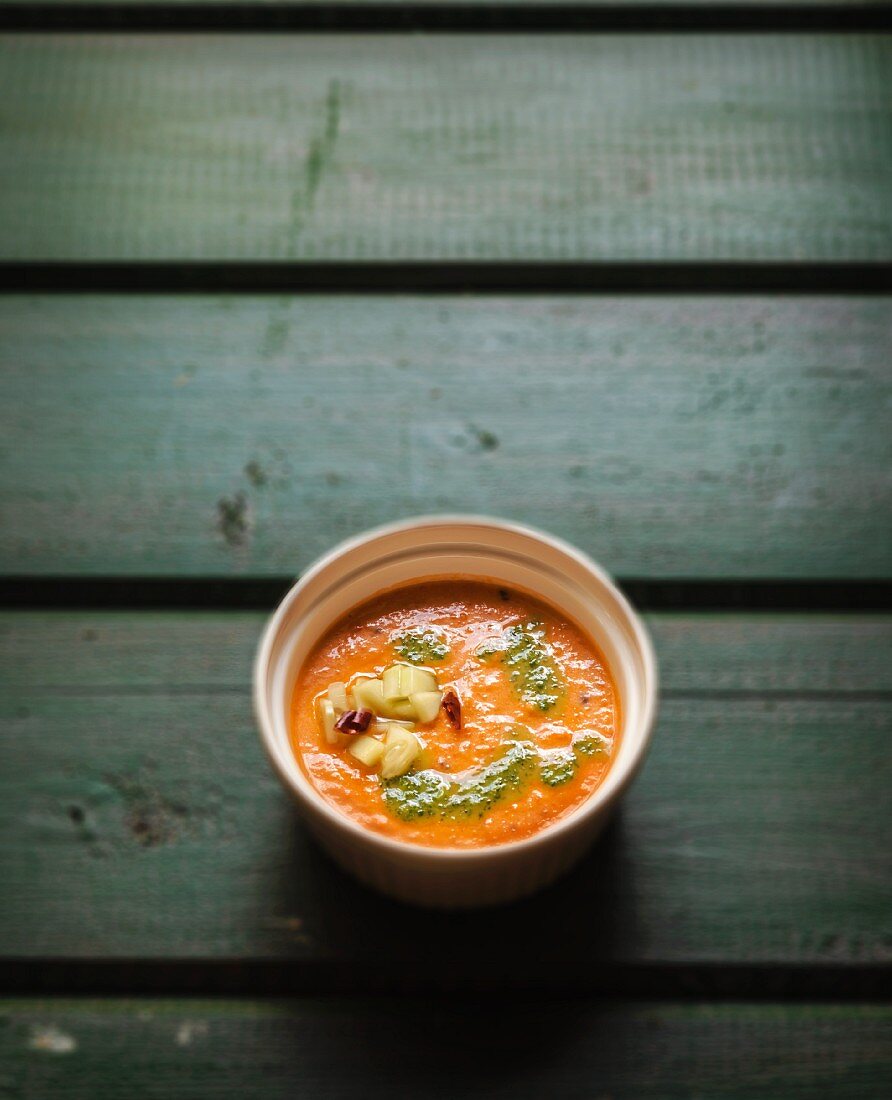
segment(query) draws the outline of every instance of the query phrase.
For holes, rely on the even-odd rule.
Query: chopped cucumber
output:
[[[382,759],[385,753],[385,745],[374,737],[367,735],[360,735],[353,740],[348,748],[348,752],[361,763],[370,768],[375,767]]]
[[[396,700],[383,702],[381,713],[383,717],[395,719],[406,720],[413,723],[418,720],[415,708],[409,699],[400,699]]]
[[[432,672],[412,665],[397,663],[387,668],[382,676],[384,697],[387,702],[407,699],[411,695],[416,693],[437,690],[437,678]]]
[[[418,722],[426,724],[434,721],[439,713],[442,697],[440,691],[424,691],[411,694],[409,700],[415,710]]]
[[[345,684],[341,682],[335,682],[330,685],[327,690],[327,695],[334,707],[336,712],[340,713],[349,709]]]
[[[327,744],[337,744],[339,740],[339,734],[335,728],[336,716],[334,707],[330,699],[326,696],[319,696],[316,701],[316,715],[320,730]]]
[[[413,723],[417,720],[416,712],[414,707],[407,697],[390,700],[385,699],[383,679],[375,678],[355,682],[352,688],[355,709],[369,709],[378,717],[403,720]]]
[[[352,693],[357,709],[370,709],[376,714],[382,714],[384,706],[384,698],[383,683],[379,678],[361,680],[353,684]]]
[[[396,664],[386,668],[382,676],[384,698],[386,702],[394,702],[407,699],[409,694],[409,679],[408,674],[411,666]]]
[[[391,719],[380,717],[374,721],[374,733],[385,735],[389,726],[393,724],[402,726],[410,730],[414,729],[415,721],[396,719]]]
[[[398,777],[408,772],[421,750],[420,743],[413,733],[399,725],[393,724],[388,729],[384,744],[384,751],[381,763],[381,775],[384,780]]]

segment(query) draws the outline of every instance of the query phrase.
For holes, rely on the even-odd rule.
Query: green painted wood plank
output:
[[[891,395],[892,307],[888,299],[666,298],[123,298],[91,296],[0,300],[0,571],[19,573],[269,576],[295,574],[340,538],[379,523],[423,512],[477,511],[537,524],[577,543],[619,575],[651,577],[872,577],[892,573],[892,444],[887,426]]]
[[[413,974],[434,981],[560,981],[572,956],[574,981],[594,980],[606,965],[888,964],[892,959],[889,816],[882,813],[890,781],[892,616],[652,616],[665,692],[653,752],[618,821],[580,868],[554,889],[512,909],[510,943],[536,942],[535,957],[520,976],[506,942],[504,912],[424,917],[425,936],[405,938],[407,910],[362,889],[337,872],[309,841],[263,756],[253,726],[248,688],[250,659],[263,617],[252,614],[7,613],[0,618],[0,870],[5,900],[0,910],[0,942],[7,957],[290,960],[299,967],[329,967],[352,976]],[[453,961],[446,976],[438,966],[444,941]]]
[[[573,1100],[609,1096],[615,1100],[682,1100],[694,1096],[763,1100],[767,1096],[806,1100],[816,1095],[855,1100],[886,1097],[891,1070],[892,1009],[884,1005],[732,1005],[557,1001],[546,998],[535,1003],[450,1005],[441,1001],[346,1000],[242,1001],[121,1001],[25,1000],[0,1003],[0,1080],[9,1098],[76,1100],[137,1095],[148,1100],[176,1095],[184,1100],[255,1094],[261,1081],[264,1098],[386,1096],[518,1098],[554,1095]]]
[[[0,256],[5,259],[398,260],[402,259],[699,260],[887,260],[892,258],[892,213],[887,194],[892,165],[892,40],[883,35],[693,35],[469,36],[7,36],[0,41]]]
[[[245,693],[256,646],[267,615],[248,612],[128,613],[48,612],[0,612],[0,685],[4,690],[37,689],[64,696],[156,692]],[[659,655],[664,692],[709,694],[731,691],[778,695],[808,692],[837,695],[892,692],[892,618],[881,615],[754,614],[657,614],[645,615]]]

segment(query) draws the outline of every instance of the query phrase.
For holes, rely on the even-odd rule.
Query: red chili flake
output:
[[[454,729],[460,730],[462,726],[461,703],[457,693],[452,689],[448,689],[444,694],[442,700],[441,705],[446,715],[447,719]]]
[[[335,724],[335,728],[341,732],[356,733],[364,732],[368,727],[372,718],[372,711],[367,709],[349,710],[344,712],[338,719]]]

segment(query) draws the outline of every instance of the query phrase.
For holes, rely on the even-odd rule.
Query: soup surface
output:
[[[603,781],[617,749],[620,703],[606,662],[591,640],[555,611],[529,596],[488,583],[459,578],[414,584],[381,595],[351,611],[326,634],[302,667],[292,697],[290,729],[294,751],[310,781],[330,803],[371,830],[418,844],[448,847],[479,847],[528,837],[581,803]]]

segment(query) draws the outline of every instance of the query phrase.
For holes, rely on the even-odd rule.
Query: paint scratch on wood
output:
[[[74,1037],[51,1025],[49,1026],[37,1026],[32,1029],[28,1045],[30,1049],[41,1052],[56,1055],[70,1054],[77,1050],[77,1043]]]
[[[190,1046],[194,1039],[202,1038],[207,1036],[209,1031],[208,1024],[204,1021],[191,1021],[187,1020],[182,1022],[177,1030],[175,1038],[177,1045],[184,1047]]]

